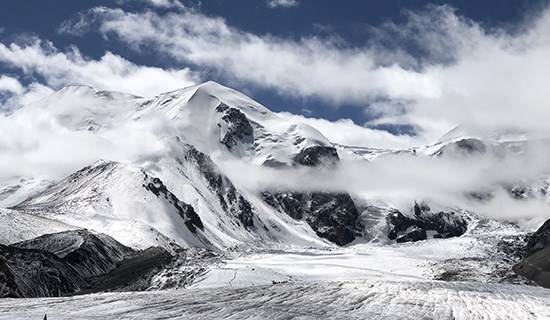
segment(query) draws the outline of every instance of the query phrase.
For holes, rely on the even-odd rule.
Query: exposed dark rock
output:
[[[161,247],[150,247],[148,249],[134,253],[133,255],[122,261],[117,266],[117,268],[112,270],[108,273],[99,275],[88,279],[89,285],[83,290],[78,292],[78,294],[84,294],[96,292],[113,291],[139,291],[146,290],[150,286],[152,277],[162,271],[174,258],[171,254]]]
[[[312,193],[308,194],[300,193],[273,193],[263,192],[262,196],[265,202],[271,206],[281,211],[286,213],[293,218],[299,220],[304,219],[320,237],[327,239],[339,245],[344,245],[350,243],[356,238],[357,220],[359,214],[351,198],[348,194],[328,193]]]
[[[0,245],[0,279],[1,297],[48,297],[113,290],[144,290],[150,285],[152,276],[157,273],[172,260],[172,256],[167,251],[156,246],[143,251],[136,251],[124,246],[108,236],[100,234],[94,234],[86,230],[74,230],[43,236],[9,246]]]
[[[224,211],[236,217],[243,226],[248,228],[253,227],[254,222],[253,220],[254,214],[250,204],[237,190],[233,184],[226,176],[221,174],[212,160],[206,155],[190,145],[185,145],[186,150],[184,157],[185,163],[178,159],[179,164],[183,166],[192,165],[196,167],[204,178],[210,190],[216,195],[221,206]]]
[[[458,214],[454,212],[432,212],[428,205],[415,203],[412,216],[407,216],[396,210],[387,215],[386,220],[388,227],[388,238],[392,240],[401,239],[397,242],[405,242],[409,239],[423,240],[427,238],[427,231],[435,231],[434,238],[446,238],[460,236],[466,232],[467,228],[467,221]],[[413,235],[408,236],[409,232],[414,232]],[[423,230],[423,233],[416,230],[418,229]]]
[[[526,244],[524,258],[526,258],[535,253],[550,245],[550,218],[535,232],[531,235]]]
[[[407,242],[414,242],[418,241],[425,240],[427,239],[427,235],[426,230],[417,226],[414,226],[402,236],[396,238],[396,242],[400,243]]]
[[[388,238],[392,240],[396,240],[400,233],[404,232],[411,227],[415,225],[414,220],[405,216],[398,210],[394,210],[394,211],[390,213],[386,216],[386,220],[388,227]]]
[[[467,231],[467,221],[457,213],[453,212],[443,212],[441,211],[436,213],[432,212],[428,206],[415,203],[414,210],[414,214],[417,219],[417,225],[427,231],[430,230],[436,231],[442,238],[446,238],[460,236]]]
[[[530,280],[534,281],[543,287],[550,288],[550,246],[547,246],[542,249],[537,251],[529,256],[525,259],[513,267],[513,271],[519,275],[523,276]]]
[[[293,218],[297,220],[301,220],[305,214],[309,209],[307,205],[307,194],[301,193],[273,193],[263,192],[262,195],[265,202],[274,208],[278,209],[283,212],[284,212]]]
[[[168,202],[172,204],[179,214],[184,221],[184,223],[188,228],[192,232],[196,234],[197,228],[203,230],[204,226],[200,218],[191,205],[185,203],[177,198],[173,193],[169,191],[160,179],[156,178],[151,178],[147,173],[143,172],[146,181],[143,186],[146,189],[154,194],[158,197],[164,197]]]
[[[13,244],[12,246],[23,249],[32,249],[50,252],[56,255],[66,263],[77,270],[83,277],[87,278],[110,272],[111,270],[115,269],[118,263],[133,254],[134,250],[123,245],[107,235],[101,234],[94,234],[86,230],[73,230],[57,233],[44,235],[30,240]]]
[[[312,146],[305,148],[298,154],[293,158],[294,162],[300,165],[307,166],[325,166],[332,167],[336,165],[339,161],[339,157],[337,151],[334,147],[330,146],[320,146]]]
[[[319,236],[340,245],[345,245],[355,240],[358,227],[358,220],[359,214],[350,196],[345,193],[330,193],[318,192],[314,193],[282,192],[277,193],[263,192],[262,196],[265,202],[271,206],[287,214],[291,217],[298,220],[304,219]],[[297,166],[320,167],[334,167],[339,161],[339,157],[336,149],[331,146],[314,145],[303,149],[293,158],[293,165]]]
[[[16,247],[0,245],[0,279],[5,279],[7,283],[0,283],[0,287],[4,285],[4,296],[23,297],[50,297],[66,295],[77,291],[86,286],[87,283],[83,276],[76,270],[54,254],[46,251],[29,249],[21,249]]]
[[[220,102],[215,111],[223,114],[221,120],[220,127],[226,127],[225,132],[222,132],[222,136],[220,142],[227,147],[227,149],[231,151],[238,143],[251,144],[254,140],[253,129],[245,114],[239,110]]]

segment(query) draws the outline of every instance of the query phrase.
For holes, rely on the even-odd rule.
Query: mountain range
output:
[[[47,152],[37,169],[17,172],[0,182],[0,282],[4,284],[1,294],[7,297],[46,297],[95,292],[178,288],[193,285],[208,275],[210,270],[224,259],[251,253],[303,250],[329,250],[367,245],[385,248],[445,244],[444,239],[460,237],[486,251],[477,262],[466,257],[441,257],[434,278],[441,280],[457,280],[526,283],[529,279],[549,287],[550,228],[541,214],[517,217],[491,215],[497,204],[511,204],[509,208],[531,210],[535,204],[546,205],[550,199],[550,176],[539,170],[525,170],[512,174],[499,174],[500,165],[524,161],[535,149],[548,147],[548,140],[512,130],[480,131],[463,124],[430,145],[393,150],[343,145],[331,142],[320,132],[307,124],[288,120],[241,93],[213,82],[206,83],[146,98],[84,86],[66,87],[46,98],[13,112],[7,119],[30,129],[34,143]],[[489,259],[488,270],[473,272],[476,263],[484,266]],[[440,176],[455,169],[459,175]],[[441,179],[455,185],[447,190]],[[288,281],[285,277],[273,276],[274,281]]]

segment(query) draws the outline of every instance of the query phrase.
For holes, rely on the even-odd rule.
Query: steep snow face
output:
[[[211,81],[199,85],[164,94],[152,99],[146,99],[140,103],[139,117],[143,117],[154,110],[162,112],[175,122],[178,128],[178,132],[199,150],[208,154],[221,150],[226,150],[237,157],[245,159],[257,164],[267,163],[272,164],[291,165],[295,156],[305,148],[313,146],[332,146],[330,142],[317,130],[303,123],[294,123],[284,120],[260,104],[239,92]]]
[[[328,246],[326,242],[319,239],[311,228],[304,222],[294,220],[285,214],[278,212],[264,203],[263,199],[254,191],[242,190],[238,189],[216,164],[204,153],[179,138],[165,140],[166,156],[143,164],[143,167],[165,181],[167,187],[179,198],[193,206],[203,221],[209,243],[213,248],[222,249],[238,247],[243,248],[254,248],[290,245],[319,246]]]
[[[193,207],[184,203],[167,190],[161,181],[152,177],[139,168],[119,163],[107,161],[100,161],[73,174],[41,193],[16,206],[17,210],[35,214],[85,228],[89,228],[111,235],[123,244],[139,248],[144,248],[155,245],[168,248],[170,242],[174,241],[183,246],[203,247],[205,245],[202,239],[202,224]]]
[[[67,87],[40,101],[20,109],[8,117],[22,129],[28,129],[29,135],[53,131],[52,139],[66,139],[70,144],[86,141],[99,157],[115,160],[135,162],[147,157],[158,157],[158,144],[161,139],[179,135],[199,150],[209,155],[214,152],[221,152],[258,164],[291,166],[296,156],[309,147],[332,147],[331,143],[317,130],[303,123],[294,123],[281,118],[250,98],[236,91],[213,82],[202,84],[170,92],[151,98],[143,98],[115,92],[99,91],[87,86],[77,86]],[[68,159],[63,159],[70,164],[69,168],[78,168],[98,159],[89,160],[94,153],[74,157],[78,164],[73,163]],[[45,144],[38,138],[30,148],[38,148]],[[67,152],[62,146],[52,145],[50,149]]]

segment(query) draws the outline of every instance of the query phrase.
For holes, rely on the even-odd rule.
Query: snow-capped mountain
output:
[[[137,97],[120,93],[99,91],[87,86],[66,87],[41,101],[26,107],[11,115],[14,121],[29,124],[47,123],[77,135],[124,140],[118,128],[136,126],[141,130],[155,130],[156,121],[162,121],[162,126],[154,141],[143,141],[145,149],[150,146],[152,150],[121,162],[110,159],[98,160],[43,189],[32,189],[27,198],[12,208],[21,212],[58,221],[74,227],[84,227],[108,234],[127,245],[141,249],[157,244],[168,249],[173,241],[183,247],[203,247],[211,249],[226,249],[233,246],[259,245],[266,241],[305,245],[326,246],[327,242],[319,238],[307,223],[269,205],[257,190],[239,190],[208,155],[215,154],[241,160],[256,166],[277,167],[308,166],[330,166],[338,161],[337,152],[328,140],[312,127],[299,123],[289,123],[256,102],[242,94],[213,82],[203,84],[148,98]],[[333,218],[326,227],[341,223]],[[6,204],[11,199],[7,193]]]
[[[487,165],[507,161],[509,157],[529,155],[530,141],[522,135],[483,136],[461,128],[455,129],[433,144],[401,150],[386,150],[335,145],[314,128],[305,124],[286,120],[243,94],[213,82],[201,84],[147,98],[114,92],[100,91],[87,86],[67,87],[10,115],[9,119],[23,128],[38,128],[45,137],[35,137],[37,148],[47,146],[46,158],[60,160],[46,163],[51,172],[43,169],[15,174],[0,183],[1,258],[20,268],[26,259],[43,261],[30,273],[40,278],[41,270],[52,268],[65,278],[59,286],[44,279],[38,289],[22,290],[22,273],[14,273],[9,263],[0,276],[10,280],[12,291],[21,296],[60,295],[89,290],[130,288],[127,280],[114,281],[122,271],[144,261],[148,267],[138,272],[140,285],[133,288],[185,286],[201,275],[206,284],[217,276],[200,263],[190,263],[187,257],[207,257],[192,250],[222,254],[282,250],[329,250],[368,243],[377,246],[427,242],[464,236],[479,257],[499,257],[483,275],[487,278],[510,279],[511,266],[520,261],[520,255],[506,251],[502,239],[519,239],[526,227],[479,215],[477,210],[487,209],[501,189],[507,191],[507,199],[521,207],[520,200],[547,199],[549,181],[531,173],[506,177],[492,175]],[[408,176],[418,169],[451,170],[464,162],[478,177],[480,172],[488,174],[487,184],[471,179],[457,184],[460,188],[440,192],[436,176],[444,171],[432,171],[433,188],[413,184],[414,192],[410,196],[399,198],[402,194],[371,194],[369,188],[378,184],[400,189],[399,183],[388,183],[383,176],[366,176],[368,188],[347,188],[347,184],[354,186],[361,180],[364,166],[396,158],[395,169]],[[451,277],[449,269],[464,262],[462,254],[455,258],[435,260],[441,270],[440,278]],[[263,274],[274,281],[287,281],[295,276],[287,269]],[[51,137],[58,138],[67,145],[51,144]],[[351,164],[357,177],[345,175]],[[494,276],[499,268],[508,268],[504,275]],[[289,182],[272,184],[274,177]],[[220,261],[209,256],[211,267]],[[66,261],[69,256],[80,257],[70,263]],[[34,258],[24,258],[30,249]],[[155,268],[165,268],[153,276]],[[248,179],[262,182],[251,185]],[[162,264],[149,263],[157,258]],[[107,286],[112,279],[117,286]]]

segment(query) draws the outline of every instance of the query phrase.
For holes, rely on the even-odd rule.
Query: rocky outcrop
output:
[[[54,254],[64,262],[79,272],[79,274],[86,278],[107,273],[116,268],[117,264],[133,254],[134,250],[119,243],[109,236],[102,234],[94,234],[87,230],[82,229],[44,235],[30,240],[12,244],[11,246],[23,249],[46,251]]]
[[[326,239],[339,245],[345,245],[350,243],[361,233],[357,231],[360,228],[358,220],[359,214],[357,209],[349,194],[345,193],[339,193],[317,192],[310,193],[290,192],[263,192],[262,195],[264,201],[271,206],[297,220],[302,220],[306,221],[318,236]],[[303,148],[298,154],[293,157],[293,166],[318,167],[332,168],[336,166],[340,160],[336,149],[331,146],[316,145]]]
[[[254,213],[250,204],[237,190],[231,181],[225,175],[221,174],[213,161],[205,154],[199,151],[191,145],[185,145],[184,159],[177,160],[181,166],[193,165],[200,173],[204,179],[212,193],[216,195],[221,207],[224,211],[237,218],[242,225],[247,228],[253,227],[254,223]]]
[[[8,246],[0,245],[0,287],[3,287],[3,297],[48,297],[61,296],[76,292],[87,286],[87,281],[79,272],[53,253],[41,250],[27,249],[22,249],[12,246]]]
[[[172,257],[167,251],[159,247],[154,247],[141,251],[135,251],[122,245],[112,238],[102,234],[95,234],[86,230],[73,230],[59,233],[45,235],[31,240],[18,243],[8,246],[0,245],[0,286],[1,290],[0,297],[51,297],[79,293],[87,293],[112,290],[139,290],[146,289],[151,280],[152,276],[171,261]]]
[[[535,232],[529,237],[524,248],[523,260],[512,268],[515,273],[535,282],[544,287],[550,288],[550,218]]]
[[[143,187],[154,194],[158,197],[163,197],[171,204],[172,204],[179,214],[184,221],[184,223],[187,227],[192,233],[196,233],[198,229],[204,230],[204,226],[200,218],[191,205],[185,203],[177,198],[173,193],[169,191],[160,179],[156,178],[151,178],[147,173],[143,172],[145,181]]]
[[[338,193],[295,193],[291,192],[285,193],[272,193],[264,192],[262,195],[265,202],[274,208],[287,214],[293,218],[299,220],[304,220],[308,223],[318,236],[326,239],[340,245],[345,245],[351,242],[356,238],[357,222],[359,214],[351,198],[348,194]]]
[[[254,140],[253,129],[248,119],[244,113],[237,109],[229,106],[221,102],[216,108],[216,112],[222,114],[221,119],[218,125],[221,129],[220,134],[220,142],[231,152],[234,148],[234,147],[241,143],[244,144],[251,144]]]
[[[336,165],[339,161],[339,157],[337,151],[334,147],[330,146],[319,146],[313,146],[307,147],[300,151],[293,159],[296,164],[300,165],[313,167],[324,166],[332,167]]]
[[[535,232],[530,236],[527,242],[525,249],[524,258],[528,257],[550,245],[550,218]]]
[[[386,220],[388,227],[388,238],[397,242],[410,242],[424,240],[428,238],[428,232],[433,233],[433,238],[446,238],[460,236],[466,232],[467,228],[467,221],[457,213],[453,212],[432,212],[428,205],[415,203],[412,214],[413,215],[407,216],[396,210],[387,215]]]

